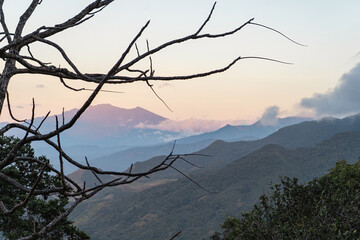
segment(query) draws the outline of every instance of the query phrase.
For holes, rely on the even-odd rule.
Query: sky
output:
[[[289,65],[254,59],[242,60],[226,72],[209,77],[189,81],[167,82],[152,82],[156,91],[172,110],[172,112],[156,97],[145,83],[135,83],[130,85],[106,86],[105,89],[119,92],[115,93],[102,92],[93,104],[109,103],[115,106],[126,108],[133,108],[139,106],[170,119],[184,121],[191,119],[215,120],[225,122],[253,122],[260,119],[263,114],[273,110],[276,115],[281,117],[298,115],[315,117],[330,116],[343,116],[360,112],[360,66],[356,65],[360,62],[360,20],[358,16],[359,0],[337,1],[333,0],[301,1],[277,0],[218,0],[212,19],[202,33],[218,33],[234,29],[250,19],[255,18],[254,22],[274,28],[308,47],[299,46],[270,30],[256,26],[247,26],[239,32],[226,38],[194,41],[172,47],[152,57],[156,75],[175,75],[201,72],[223,67],[239,56],[256,56],[272,58],[293,63]],[[82,72],[105,72],[110,69],[130,42],[147,20],[151,21],[143,36],[137,43],[141,52],[146,51],[146,39],[152,48],[172,39],[182,37],[195,32],[207,17],[214,2],[206,0],[151,0],[117,0],[88,21],[50,39],[61,45]],[[35,98],[37,105],[36,112],[37,116],[45,115],[50,109],[53,114],[79,107],[89,95],[89,91],[76,93],[62,87],[59,79],[34,75],[16,77],[11,80],[9,90],[14,113],[19,118],[29,117],[31,110],[31,99]],[[42,25],[51,26],[67,19],[91,2],[91,0],[44,0],[31,19],[24,32],[30,32]],[[7,0],[4,5],[5,16],[10,29],[14,29],[19,16],[31,0]],[[37,44],[30,47],[34,55],[54,65],[66,65],[55,50],[43,45]],[[77,81],[67,81],[70,86],[92,88],[96,87]],[[136,52],[134,48],[129,56],[135,57]],[[8,120],[4,113],[1,120]]]

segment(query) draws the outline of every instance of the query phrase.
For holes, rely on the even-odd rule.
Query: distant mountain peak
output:
[[[104,103],[102,104],[98,104],[89,106],[86,112],[93,111],[109,111],[107,110],[116,111],[129,111],[127,112],[136,111],[140,111],[149,112],[153,114],[155,114],[148,110],[138,106],[134,108],[124,108],[115,106],[110,104]],[[80,110],[77,108],[75,108],[68,111],[66,112],[70,112]]]
[[[130,123],[137,124],[143,122],[147,122],[152,124],[156,124],[167,119],[152,112],[140,107],[132,108],[129,109],[117,107],[110,104],[99,104],[97,105],[93,105],[88,108],[81,117],[79,121],[91,123],[98,123],[104,125],[110,124],[114,125],[118,123],[128,124]],[[74,115],[77,109],[73,109],[64,113],[69,116]]]
[[[73,130],[68,134],[79,136],[87,136],[87,138],[94,138],[117,136],[129,132],[136,128],[138,125],[143,124],[156,125],[167,119],[141,107],[131,108],[122,108],[108,104],[99,104],[90,106],[89,106],[76,123]],[[78,109],[72,109],[65,112],[65,119],[68,120],[75,115]]]
[[[118,108],[110,104],[98,104],[96,105],[91,105],[89,108],[89,109],[94,108]]]
[[[233,128],[234,128],[234,126],[229,124],[227,124],[223,127],[222,128],[222,129]]]

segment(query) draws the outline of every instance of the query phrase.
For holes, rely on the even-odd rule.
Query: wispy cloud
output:
[[[341,77],[339,83],[333,88],[329,90],[325,93],[315,93],[312,97],[308,98],[303,98],[300,103],[302,107],[313,109],[319,115],[339,115],[356,113],[360,111],[360,96],[359,92],[360,86],[360,63],[352,69]]]
[[[237,125],[248,123],[245,121],[233,120],[227,121],[207,120],[203,120],[191,118],[184,120],[167,120],[163,121],[156,125],[141,123],[136,126],[137,128],[156,129],[168,131],[172,131],[181,133],[185,136],[190,135],[216,130],[228,124]]]

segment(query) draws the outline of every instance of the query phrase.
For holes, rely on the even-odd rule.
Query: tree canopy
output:
[[[223,233],[215,233],[212,237],[213,240],[248,239],[360,239],[360,233],[360,161],[352,165],[340,160],[332,170],[327,174],[322,177],[313,180],[306,184],[300,184],[296,178],[291,179],[287,177],[281,177],[281,183],[273,186],[271,195],[262,195],[259,202],[250,212],[242,213],[240,218],[228,217],[222,226]]]
[[[8,183],[0,179],[0,200],[9,207],[16,209],[12,214],[6,215],[0,212],[0,232],[8,239],[16,239],[28,236],[41,229],[60,214],[65,212],[65,208],[68,203],[68,198],[62,195],[53,195],[49,197],[47,194],[36,196],[29,196],[19,189],[10,187]],[[1,170],[0,174],[5,174],[28,188],[45,189],[61,186],[61,178],[57,175],[50,175],[50,170],[47,165],[48,161],[45,157],[35,157],[34,152],[30,145],[26,143],[16,154],[22,157],[29,157],[39,161],[33,161],[29,162],[23,161],[18,161]],[[73,226],[71,221],[64,218],[54,227],[53,230],[42,237],[42,239],[89,239],[88,235]],[[13,137],[0,136],[0,158],[7,156],[14,145],[20,140]],[[39,178],[39,172],[43,172],[41,178]]]

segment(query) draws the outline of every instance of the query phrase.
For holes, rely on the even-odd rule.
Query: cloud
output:
[[[25,109],[26,107],[26,109],[33,106],[32,104],[25,104],[23,105],[16,105],[15,108],[20,109]],[[36,107],[41,106],[41,104],[35,104]],[[7,107],[8,107],[8,105],[4,105]]]
[[[274,126],[278,124],[278,120],[279,108],[278,106],[269,106],[264,112],[262,116],[259,121],[263,126]]]
[[[35,86],[37,87],[35,88],[45,88],[45,85],[41,84],[39,84]]]
[[[302,107],[313,109],[319,115],[339,115],[356,113],[360,111],[360,96],[359,92],[360,86],[360,64],[359,64],[345,74],[340,78],[340,82],[334,88],[329,90],[325,93],[315,93],[312,97],[308,98],[303,98],[300,103]]]
[[[28,105],[23,105],[27,107],[32,107],[34,105],[32,104],[26,104]],[[37,104],[36,102],[35,106],[37,107],[42,106],[41,104]]]
[[[170,87],[172,87],[174,86],[167,82],[163,82],[165,83],[157,84],[156,86],[158,89]]]
[[[216,130],[226,125],[227,124],[231,124],[235,125],[244,124],[246,121],[228,121],[206,120],[202,120],[191,118],[190,119],[180,120],[177,121],[173,120],[165,120],[156,125],[141,123],[136,126],[138,128],[153,129],[157,129],[161,130],[178,132],[185,136],[207,132]]]

